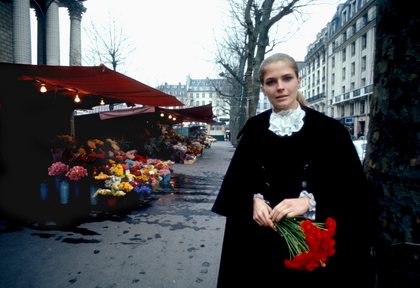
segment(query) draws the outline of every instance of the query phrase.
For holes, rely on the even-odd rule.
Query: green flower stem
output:
[[[300,220],[296,218],[283,218],[280,222],[276,222],[275,225],[277,228],[279,233],[285,240],[288,247],[290,260],[297,255],[301,253],[310,250],[305,240],[305,235],[300,226]]]
[[[309,246],[305,240],[306,236],[302,230],[300,226],[301,221],[305,220],[305,218],[299,217],[293,218],[284,218],[280,221],[274,223],[279,233],[285,240],[288,247],[290,260],[297,255],[301,254],[303,252],[309,251]],[[324,223],[312,222],[315,226],[321,229],[326,229]]]

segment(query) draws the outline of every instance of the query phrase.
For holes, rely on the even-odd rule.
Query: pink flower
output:
[[[168,168],[163,168],[158,171],[158,175],[164,177],[170,174],[171,174],[171,170]]]
[[[87,169],[81,166],[73,166],[66,174],[66,175],[70,180],[77,181],[81,179],[83,177],[88,176],[88,174]]]
[[[70,167],[62,162],[58,161],[53,163],[52,163],[50,167],[48,169],[48,175],[53,176],[57,176],[64,175],[68,170],[69,168]]]

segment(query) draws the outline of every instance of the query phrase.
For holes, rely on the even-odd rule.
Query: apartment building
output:
[[[206,105],[211,103],[213,108],[213,114],[220,120],[229,121],[229,111],[230,107],[228,101],[222,97],[223,92],[226,91],[227,83],[225,79],[193,79],[188,75],[186,79],[186,84],[171,85],[166,83],[157,87],[160,90],[171,95],[175,96],[188,107],[193,107]]]
[[[349,0],[344,3],[338,5],[336,13],[324,29],[318,33],[316,40],[309,46],[304,65],[300,72],[302,79],[301,89],[310,107],[342,122],[348,129],[351,134],[357,137],[362,135],[366,136],[369,124],[370,98],[373,92],[374,68],[376,0]]]

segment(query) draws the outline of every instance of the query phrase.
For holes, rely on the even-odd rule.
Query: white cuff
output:
[[[262,200],[268,205],[270,205],[270,202],[266,200],[265,200],[263,195],[259,193],[255,194],[253,196],[254,200],[256,198],[258,198]]]
[[[300,193],[299,198],[301,198],[305,197],[309,198],[309,208],[307,212],[302,216],[311,220],[315,220],[316,206],[316,202],[313,194],[306,191],[307,190],[302,190]]]

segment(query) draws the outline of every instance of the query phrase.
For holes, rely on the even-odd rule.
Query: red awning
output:
[[[206,105],[198,106],[180,109],[166,109],[160,108],[160,110],[165,111],[168,113],[175,113],[181,116],[182,121],[197,122],[201,122],[210,124],[214,122],[213,118],[214,116],[212,110],[212,104],[208,104]]]
[[[76,92],[83,99],[84,95],[98,96],[104,98],[109,98],[116,99],[124,103],[148,105],[149,106],[181,106],[185,105],[175,97],[157,89],[151,87],[118,72],[112,70],[103,65],[99,66],[61,66],[39,65],[13,64],[11,63],[0,63],[0,75],[12,81],[36,81],[38,86],[42,83],[46,84],[47,89],[58,91],[63,95],[69,95]]]
[[[170,114],[172,119],[166,121],[170,123],[191,122],[201,122],[210,124],[214,123],[213,116],[212,108],[212,104],[207,104],[207,105],[192,107],[181,109],[166,109],[159,107],[158,108],[152,107],[139,107],[109,111],[99,113],[99,119],[104,120],[115,118],[133,116],[146,113],[156,113],[160,114],[163,113],[162,117],[167,118]],[[177,120],[172,120],[174,116]]]
[[[99,117],[101,120],[105,120],[114,118],[131,116],[140,114],[145,113],[151,113],[155,112],[155,107],[151,107],[145,106],[147,107],[138,107],[126,109],[115,110],[111,111],[101,112],[99,113]]]

